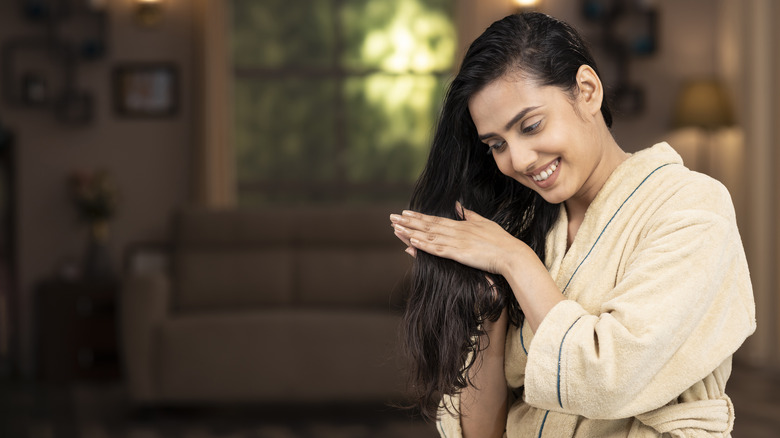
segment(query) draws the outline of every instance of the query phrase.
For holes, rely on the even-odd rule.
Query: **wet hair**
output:
[[[427,163],[415,186],[409,208],[423,213],[460,220],[461,216],[456,209],[456,202],[499,224],[511,234],[525,242],[544,261],[546,236],[559,214],[561,206],[549,204],[537,193],[501,173],[486,147],[478,138],[478,133],[469,113],[468,104],[472,96],[497,79],[509,74],[519,74],[541,86],[556,86],[574,96],[577,91],[576,73],[582,65],[589,65],[598,73],[596,65],[585,43],[574,29],[562,21],[541,13],[523,13],[509,16],[494,23],[471,44],[456,76],[449,85],[437,125]],[[429,420],[435,420],[442,396],[457,394],[470,383],[468,370],[476,363],[474,352],[484,350],[481,326],[485,320],[496,321],[507,306],[511,325],[519,325],[523,317],[519,304],[505,279],[449,260],[418,251],[412,270],[411,292],[406,307],[403,324],[403,343],[410,369],[409,375],[412,403]],[[605,98],[600,111],[609,128],[613,120]]]

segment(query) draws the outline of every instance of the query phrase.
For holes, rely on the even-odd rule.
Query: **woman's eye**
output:
[[[540,120],[535,123],[522,129],[522,132],[526,134],[534,131],[538,128],[541,123],[541,120]]]
[[[488,154],[492,154],[494,152],[499,152],[503,149],[507,142],[503,141],[496,141],[498,142],[489,143],[488,146]]]

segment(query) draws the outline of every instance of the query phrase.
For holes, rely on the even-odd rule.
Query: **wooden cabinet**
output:
[[[39,285],[37,292],[37,335],[38,341],[37,368],[39,378],[46,381],[61,382],[80,380],[114,380],[120,377],[117,340],[117,305],[118,283],[111,281],[48,281]]]

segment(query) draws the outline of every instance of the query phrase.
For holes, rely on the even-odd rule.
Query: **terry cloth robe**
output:
[[[617,167],[589,207],[571,247],[567,250],[567,220],[565,209],[547,237],[545,264],[566,299],[553,307],[534,334],[526,324],[508,329],[505,352],[505,373],[509,389],[508,416],[505,437],[730,437],[734,419],[733,407],[725,392],[733,354],[755,329],[755,309],[749,273],[729,193],[718,181],[685,168],[679,156],[666,142],[632,155]],[[437,425],[441,437],[462,437],[458,412],[459,395],[443,397]]]

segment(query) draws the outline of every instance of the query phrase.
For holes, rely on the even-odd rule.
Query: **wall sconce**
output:
[[[706,137],[704,143],[698,146],[698,169],[704,173],[709,173],[709,163],[710,155],[709,150],[712,146],[712,138],[716,130],[736,124],[733,108],[728,97],[725,87],[721,81],[711,78],[688,80],[682,87],[678,95],[671,127],[676,129],[690,127],[696,128],[704,131]]]
[[[514,7],[516,13],[527,12],[537,10],[540,2],[540,0],[512,0],[512,4]]]
[[[136,22],[142,26],[149,27],[157,25],[162,20],[163,14],[163,0],[135,0],[135,8],[134,13]]]

